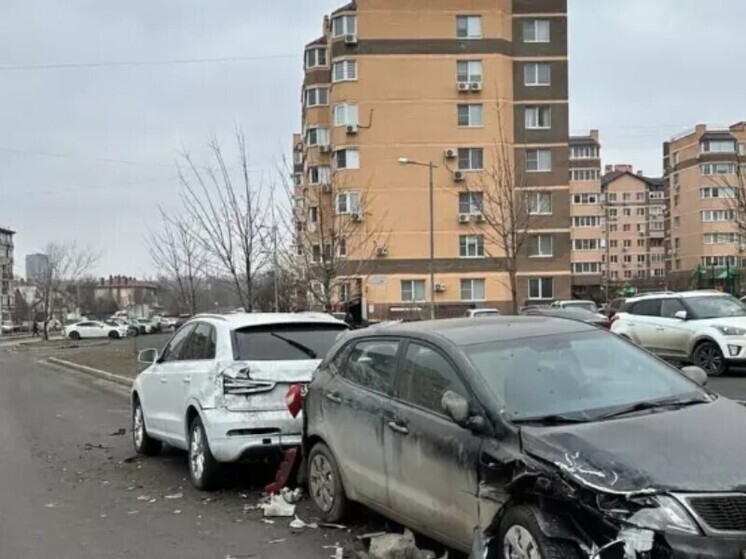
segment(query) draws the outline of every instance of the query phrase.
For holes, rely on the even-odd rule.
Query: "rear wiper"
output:
[[[605,420],[620,417],[629,414],[642,411],[673,407],[677,408],[706,403],[708,403],[712,400],[705,398],[692,398],[690,399],[672,399],[664,400],[639,402],[635,404],[618,409],[610,413],[599,416],[598,419]]]
[[[569,416],[557,414],[550,415],[535,417],[510,419],[515,424],[535,424],[551,426],[556,425],[563,425],[585,423],[591,420],[586,418]]]
[[[311,358],[315,360],[318,356],[314,350],[294,340],[287,338],[276,333],[270,333],[270,335],[285,342],[299,350]]]

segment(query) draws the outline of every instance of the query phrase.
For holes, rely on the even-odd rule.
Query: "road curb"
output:
[[[56,365],[81,373],[85,374],[123,386],[127,388],[131,387],[133,383],[133,379],[90,367],[85,366],[61,359],[53,357],[50,357],[45,360],[49,363]]]

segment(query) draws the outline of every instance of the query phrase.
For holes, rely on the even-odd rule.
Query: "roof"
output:
[[[654,298],[663,298],[667,299],[680,298],[703,297],[712,296],[722,296],[727,294],[714,290],[694,290],[694,291],[663,293],[656,293],[642,294],[634,297],[630,297],[625,300],[629,303]]]
[[[346,326],[346,323],[337,319],[330,315],[323,313],[303,312],[301,313],[235,313],[222,315],[220,314],[199,314],[193,317],[190,321],[199,320],[209,320],[227,325],[229,329],[233,330],[247,327],[280,324],[322,324],[341,325]]]
[[[356,0],[352,0],[352,1],[345,5],[333,11],[332,14],[333,16],[338,14],[341,13],[351,11],[356,11],[357,7],[357,3]]]
[[[716,141],[720,140],[729,141],[736,141],[736,137],[727,131],[708,131],[700,137],[700,141],[705,141],[712,140]]]
[[[7,233],[11,234],[11,235],[16,233],[15,231],[9,228],[0,225],[0,232]]]
[[[661,187],[665,184],[662,178],[656,178],[640,175],[626,171],[614,171],[601,176],[601,185],[606,186],[625,175],[628,175],[644,182],[650,186]]]
[[[591,136],[569,136],[569,145],[589,145],[600,146],[600,142],[595,138]]]
[[[327,43],[327,39],[325,36],[321,36],[313,41],[307,44],[306,43],[306,48],[313,47],[313,46],[324,45],[324,47]]]

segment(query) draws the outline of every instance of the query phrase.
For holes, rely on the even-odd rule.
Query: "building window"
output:
[[[343,236],[337,240],[336,247],[336,253],[337,257],[342,258],[347,258],[347,251],[346,240]]]
[[[631,193],[623,193],[623,201],[626,202],[631,201]]]
[[[583,182],[596,181],[600,179],[600,169],[572,169],[570,175],[570,180],[574,182]]]
[[[706,233],[704,236],[704,244],[736,244],[740,242],[739,234],[735,233]]]
[[[629,224],[623,224],[622,231],[625,232],[630,232],[631,230],[631,225]]]
[[[638,254],[637,257],[637,262],[640,263],[645,263],[646,261],[646,256],[643,254]]]
[[[422,302],[426,300],[425,291],[425,280],[401,280],[401,300],[405,302]]]
[[[609,227],[609,231],[610,233],[614,233],[618,231],[618,226],[615,224],[610,224]]]
[[[531,192],[527,194],[528,200],[528,211],[529,215],[552,215],[552,196],[550,192]]]
[[[618,215],[618,209],[614,208],[610,208],[612,209],[608,209],[608,216],[611,218],[616,218]]]
[[[485,285],[485,279],[462,279],[460,283],[461,299],[463,301],[482,301],[486,300]]]
[[[343,193],[339,193],[336,197],[335,207],[337,215],[346,215],[360,212],[359,211],[360,201],[360,194],[357,192],[347,192]]]
[[[616,249],[618,246],[618,240],[610,240],[609,243],[609,247],[612,248]]]
[[[623,208],[623,216],[626,217],[630,217],[632,212],[632,209],[630,208]]]
[[[313,68],[327,65],[327,53],[326,48],[320,47],[314,47],[306,50],[305,57],[305,66],[307,70]]]
[[[644,201],[645,199],[645,192],[637,192],[636,195],[636,200],[639,201]]]
[[[547,258],[553,256],[553,235],[533,235],[528,238],[528,256],[534,258]]]
[[[459,241],[459,253],[461,258],[475,258],[484,257],[484,238],[480,235],[461,235]]]
[[[477,39],[482,37],[482,20],[481,16],[467,15],[459,15],[456,19],[457,38],[464,39]]]
[[[652,200],[661,200],[665,199],[665,192],[663,191],[651,191],[649,194],[649,199]]]
[[[573,227],[598,227],[602,226],[603,222],[603,218],[600,216],[578,216],[573,218]]]
[[[700,171],[702,176],[721,175],[736,174],[736,165],[733,163],[709,163],[700,165]]]
[[[618,263],[618,255],[611,255],[610,258],[610,262],[613,263]]]
[[[464,171],[483,170],[483,148],[458,148],[458,169]]]
[[[733,210],[705,210],[700,212],[701,222],[720,222],[733,221],[735,216]]]
[[[734,256],[708,256],[702,258],[702,262],[704,266],[724,267],[728,266],[733,267],[741,267],[741,258]]]
[[[600,150],[598,146],[572,146],[570,149],[570,159],[574,160],[581,159],[598,159],[600,156]]]
[[[302,151],[297,151],[297,150],[293,152],[293,159],[294,165],[302,165],[303,163],[304,155]]]
[[[309,128],[306,132],[306,142],[309,147],[318,146],[325,146],[329,145],[329,130],[325,128]]]
[[[583,251],[598,250],[605,247],[603,241],[598,239],[574,239],[573,242],[573,250],[579,251]]]
[[[319,244],[313,244],[312,247],[312,261],[315,263],[319,263],[322,259],[322,255],[321,248]]]
[[[481,60],[461,60],[457,62],[457,82],[483,82],[483,66]]]
[[[294,186],[299,187],[297,186],[302,186],[302,174],[300,173],[294,173],[293,176],[293,182]]]
[[[551,85],[551,66],[547,63],[526,63],[524,67],[524,82],[525,86],[547,86]]]
[[[551,128],[551,106],[527,106],[525,109],[525,125],[526,129],[547,129]]]
[[[551,172],[552,168],[552,154],[551,149],[528,149],[526,152],[526,172]]]
[[[523,41],[526,43],[547,43],[551,41],[550,21],[546,20],[530,20],[523,23]]]
[[[314,206],[309,208],[309,223],[313,224],[317,224],[318,222],[318,207]]]
[[[700,189],[700,195],[701,199],[720,198],[731,199],[736,197],[736,190],[732,187],[704,187]]]
[[[631,279],[633,276],[632,271],[628,270],[624,271],[624,278],[627,279]]]
[[[329,91],[327,87],[315,87],[306,89],[306,97],[305,99],[307,107],[326,106],[329,104]]]
[[[483,104],[460,104],[458,107],[458,126],[467,127],[479,127],[483,126]]]
[[[553,278],[530,278],[528,281],[528,298],[531,300],[550,299],[554,299],[553,286]]]
[[[637,247],[640,248],[645,248],[646,243],[645,239],[638,239],[637,242]]]
[[[637,208],[636,211],[636,215],[644,217],[646,213],[645,208]]]
[[[700,153],[736,153],[737,146],[735,140],[705,140],[700,143]]]
[[[678,194],[673,196],[673,203],[674,207],[678,207],[680,201],[680,197]]]
[[[617,199],[617,194],[615,193],[610,193],[606,196],[608,196],[608,202],[611,203],[616,203]]]
[[[337,169],[359,169],[359,151],[356,149],[347,148],[335,151],[335,163]]]
[[[356,15],[341,15],[333,19],[332,29],[334,39],[349,34],[357,34]]]
[[[332,76],[332,82],[353,81],[357,79],[357,61],[352,59],[345,59],[333,63]]]
[[[681,217],[677,216],[673,218],[673,226],[676,227],[680,227],[680,218]]]
[[[459,214],[481,214],[483,207],[483,193],[479,192],[461,192],[459,195]]]
[[[355,126],[359,124],[358,104],[353,103],[342,103],[334,106],[334,126],[347,126],[351,125]]]
[[[572,270],[574,274],[596,274],[600,273],[602,267],[601,263],[595,262],[585,262],[581,263],[572,263]]]
[[[327,166],[313,166],[308,168],[308,180],[309,184],[313,185],[326,184],[330,184],[331,180],[331,169]]]
[[[578,205],[598,204],[600,201],[600,197],[598,193],[581,193],[579,194],[574,194],[572,200],[573,204]],[[609,215],[613,217],[612,210],[609,210],[610,214]]]

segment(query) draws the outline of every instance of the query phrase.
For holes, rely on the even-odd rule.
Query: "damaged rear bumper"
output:
[[[668,533],[664,538],[671,550],[670,559],[746,559],[746,537],[736,538],[710,537]]]

